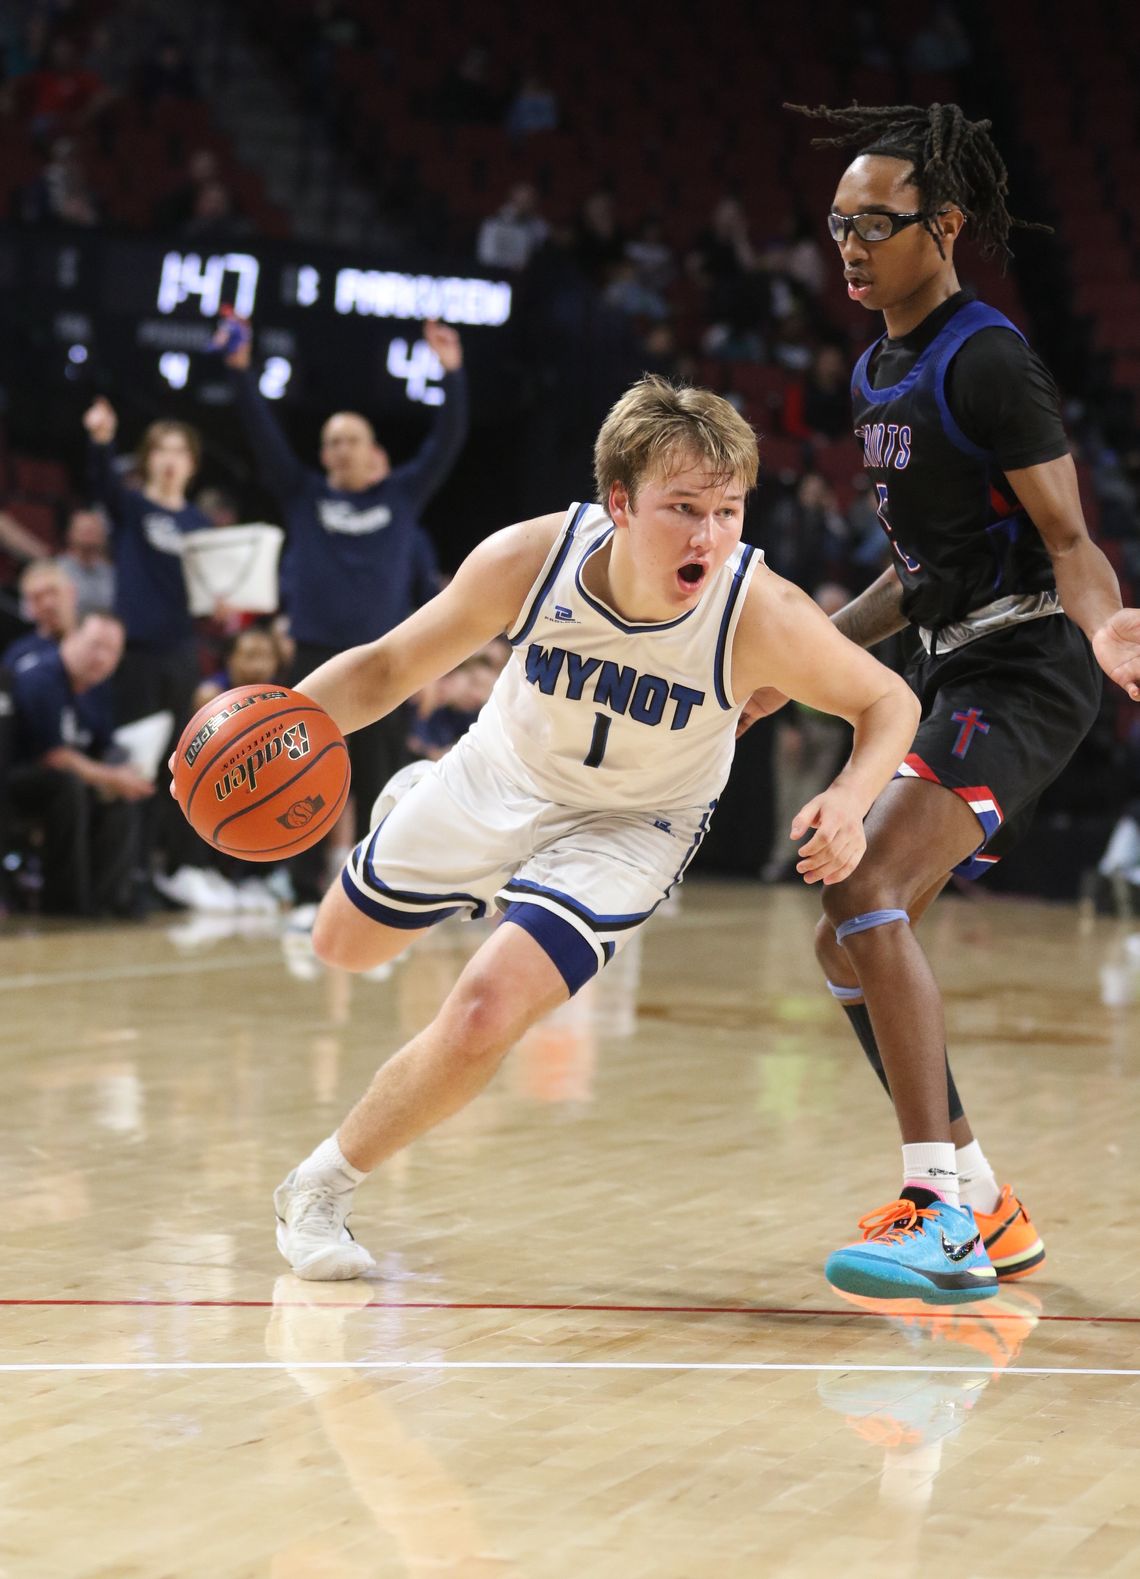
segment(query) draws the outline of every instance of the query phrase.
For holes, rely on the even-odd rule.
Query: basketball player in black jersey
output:
[[[891,568],[833,618],[845,635],[867,648],[911,623],[923,644],[909,677],[922,702],[922,721],[911,753],[867,818],[868,853],[852,877],[825,889],[816,954],[895,1107],[902,1132],[904,1186],[897,1201],[862,1220],[863,1240],[830,1256],[825,1272],[835,1286],[857,1295],[961,1301],[996,1293],[994,1274],[978,1270],[973,1250],[980,1234],[999,1278],[1026,1276],[1045,1258],[1043,1246],[1016,1196],[997,1182],[969,1128],[946,1059],[942,998],[912,929],[955,870],[978,876],[1021,834],[1043,789],[1060,773],[1097,715],[1102,671],[1140,701],[1140,611],[1123,609],[1113,570],[1087,534],[1053,380],[1015,327],[959,286],[953,252],[964,231],[988,251],[1008,252],[1007,174],[985,121],[970,123],[956,105],[835,109],[788,106],[836,128],[819,146],[859,145],[839,182],[828,221],[852,300],[884,315],[886,333],[861,358],[852,381],[854,424],[893,553]],[[761,693],[748,711],[758,717],[781,701]]]

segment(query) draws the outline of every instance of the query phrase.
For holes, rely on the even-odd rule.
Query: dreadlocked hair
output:
[[[859,153],[884,155],[910,161],[925,217],[923,223],[944,258],[942,242],[932,222],[939,209],[951,204],[960,207],[969,219],[983,256],[998,254],[1006,261],[1012,256],[1008,238],[1013,228],[1049,232],[1051,227],[1017,219],[1006,208],[1009,175],[990,134],[991,120],[969,121],[956,104],[883,106],[815,107],[786,103],[784,108],[836,127],[836,136],[813,138],[814,147],[839,147],[859,142]]]

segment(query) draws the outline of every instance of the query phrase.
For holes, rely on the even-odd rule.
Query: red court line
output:
[[[350,1301],[254,1300],[20,1298],[0,1298],[0,1307],[69,1308],[271,1309],[276,1308],[387,1310],[432,1310],[529,1312],[734,1315],[863,1318],[899,1317],[894,1312],[842,1308],[795,1308],[744,1306],[688,1306],[582,1303],[459,1302],[447,1301],[371,1301],[365,1305]],[[1040,1313],[1035,1317],[1038,1322],[1085,1324],[1140,1324],[1140,1316],[1090,1316]],[[955,1317],[981,1319],[991,1322],[1026,1320],[1024,1312],[989,1312],[984,1308],[973,1310],[953,1309]],[[931,1307],[931,1313],[945,1313],[945,1307]]]

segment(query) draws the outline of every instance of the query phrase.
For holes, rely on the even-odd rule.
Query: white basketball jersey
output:
[[[731,695],[732,643],[751,577],[763,554],[742,543],[707,586],[698,603],[674,620],[631,625],[586,589],[582,568],[611,537],[615,526],[600,505],[571,505],[565,522],[508,638],[514,650],[468,739],[517,779],[521,768],[534,794],[571,807],[641,810],[708,806],[723,789],[733,757],[735,724],[744,701]]]

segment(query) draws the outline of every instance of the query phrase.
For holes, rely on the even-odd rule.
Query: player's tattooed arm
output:
[[[901,609],[903,590],[901,583],[893,567],[889,567],[874,583],[832,616],[832,622],[843,635],[860,647],[869,648],[905,628],[908,622]]]

